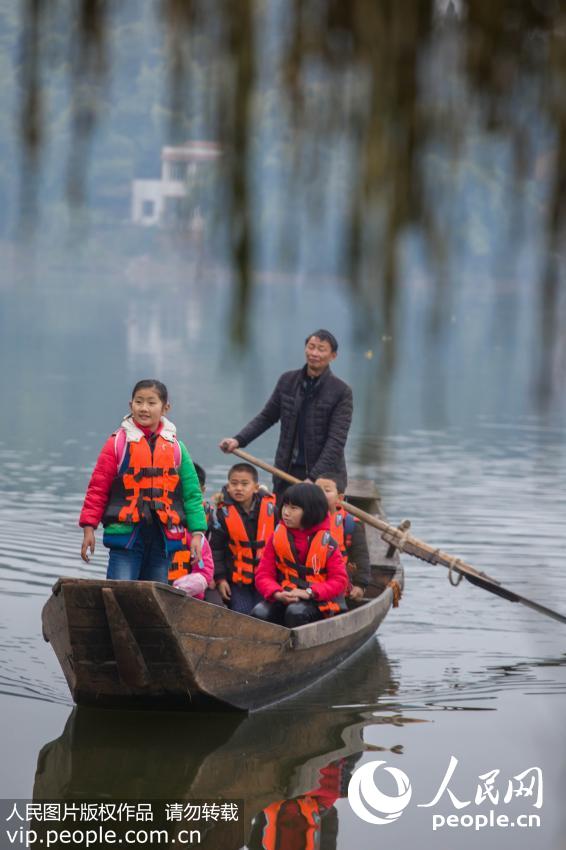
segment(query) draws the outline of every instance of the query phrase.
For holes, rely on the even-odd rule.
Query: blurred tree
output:
[[[565,308],[560,265],[566,215],[566,10],[558,0],[419,0],[171,0],[120,4],[105,0],[20,0],[21,32],[7,0],[0,13],[3,29],[20,32],[19,88],[21,139],[26,155],[25,174],[35,177],[48,136],[47,71],[50,62],[64,63],[71,86],[72,152],[69,169],[69,197],[77,202],[82,196],[91,145],[101,115],[112,106],[112,81],[130,79],[131,99],[113,119],[108,141],[130,134],[135,169],[149,169],[158,154],[161,118],[168,119],[170,140],[219,136],[225,148],[221,194],[235,277],[234,338],[244,340],[260,226],[297,234],[299,211],[308,208],[328,224],[332,249],[339,233],[341,261],[361,308],[358,314],[393,336],[401,286],[400,249],[407,234],[421,233],[438,265],[437,319],[447,294],[441,264],[464,251],[482,257],[493,239],[493,226],[505,218],[510,247],[518,241],[518,226],[530,227],[535,216],[546,244],[538,301],[532,320],[540,322],[541,376],[549,376]],[[483,177],[481,157],[470,142],[489,133],[498,145]],[[330,209],[324,192],[333,180],[342,195],[340,209]],[[66,47],[56,22],[62,13],[72,26]],[[289,203],[278,207],[259,185],[261,181]],[[108,174],[122,170],[122,160],[114,153],[104,168]],[[159,103],[157,91],[166,80],[170,97],[167,110]],[[155,15],[164,25],[165,43],[159,43]],[[507,173],[517,180],[522,192],[509,187]],[[391,366],[395,339],[387,348]],[[494,162],[502,175],[493,177]],[[97,139],[98,156],[105,145]]]

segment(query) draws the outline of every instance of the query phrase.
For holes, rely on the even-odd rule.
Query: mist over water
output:
[[[229,255],[230,207],[217,173],[202,181],[198,202],[206,226],[200,237],[181,228],[135,227],[131,221],[131,180],[159,176],[161,147],[174,141],[216,138],[207,84],[196,54],[190,106],[173,138],[163,46],[148,5],[123,4],[123,17],[111,18],[115,52],[104,103],[85,161],[84,207],[68,208],[64,201],[73,146],[63,47],[55,15],[48,52],[52,73],[46,75],[46,142],[38,179],[35,229],[21,230],[18,175],[17,74],[5,73],[0,91],[0,138],[5,166],[0,172],[0,394],[0,702],[4,719],[2,796],[170,797],[221,793],[246,798],[247,822],[269,803],[306,793],[320,782],[320,770],[343,757],[350,768],[380,758],[408,773],[417,801],[431,800],[453,754],[460,760],[453,788],[460,798],[472,799],[480,775],[497,767],[503,789],[508,778],[536,764],[545,772],[545,799],[540,830],[432,832],[429,810],[412,808],[386,833],[400,847],[473,848],[564,850],[563,788],[566,645],[563,626],[462,582],[456,590],[447,582],[447,570],[405,558],[406,590],[399,609],[390,611],[373,645],[332,678],[265,713],[245,719],[74,711],[54,654],[41,635],[41,610],[58,576],[104,577],[107,557],[98,531],[96,552],[89,565],[80,560],[79,510],[99,448],[127,412],[130,389],[139,378],[154,376],[168,384],[178,433],[208,475],[208,495],[223,485],[231,460],[217,450],[219,438],[233,434],[261,408],[281,372],[301,366],[305,335],[326,326],[340,339],[335,370],[354,390],[355,412],[346,453],[351,477],[375,479],[390,520],[410,519],[414,535],[464,559],[518,592],[566,614],[564,567],[566,499],[566,347],[561,329],[547,365],[552,392],[541,393],[541,277],[548,259],[545,238],[553,137],[525,94],[524,117],[533,124],[533,168],[516,184],[513,158],[503,138],[486,133],[475,101],[459,153],[430,138],[422,149],[423,185],[445,262],[437,266],[420,233],[406,230],[399,246],[396,308],[387,319],[381,282],[384,269],[383,209],[375,203],[364,220],[363,285],[356,293],[347,280],[357,150],[347,132],[289,141],[291,115],[275,79],[286,30],[283,4],[267,4],[258,51],[260,79],[248,165],[254,231],[248,342],[241,352],[229,342],[237,274]],[[421,83],[429,108],[440,91],[445,105],[462,97],[462,79],[444,71],[451,43],[436,43],[423,66]],[[313,62],[306,70],[322,107],[307,114],[314,124],[338,103],[364,109],[364,74],[354,75],[331,98],[332,82]],[[345,797],[338,799],[338,850],[373,849],[384,834],[355,817]],[[20,26],[8,10],[0,21],[3,55],[13,71]],[[254,455],[273,460],[277,427],[249,446]],[[445,797],[442,813],[454,812]]]

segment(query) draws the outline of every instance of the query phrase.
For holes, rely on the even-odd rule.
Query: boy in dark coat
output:
[[[229,470],[228,482],[223,489],[221,499],[216,508],[210,539],[215,567],[215,584],[222,599],[231,609],[248,615],[255,605],[262,600],[254,584],[255,570],[266,542],[273,533],[277,520],[275,497],[259,488],[258,475],[255,467],[247,463],[237,463]]]
[[[342,554],[346,562],[350,585],[349,589],[346,595],[353,599],[361,599],[370,580],[371,576],[370,562],[364,524],[356,518],[346,512],[341,506],[345,495],[340,485],[341,481],[340,476],[330,472],[323,472],[314,483],[322,489],[326,496],[329,508],[331,536],[339,543]]]

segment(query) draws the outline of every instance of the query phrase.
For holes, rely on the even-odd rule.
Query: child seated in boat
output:
[[[182,590],[188,595],[201,599],[205,599],[205,594],[214,577],[214,564],[209,543],[206,537],[202,543],[201,559],[197,560],[191,556],[190,546],[191,542],[191,535],[187,530],[184,548],[174,553],[169,573],[169,580],[175,588]]]
[[[211,534],[211,545],[215,568],[215,583],[222,599],[231,609],[240,613],[249,614],[261,598],[254,585],[255,570],[260,559],[261,552],[275,528],[277,517],[274,496],[266,491],[260,491],[257,469],[249,463],[237,463],[229,470],[227,483],[224,487],[215,511],[215,520]]]
[[[290,627],[298,626],[340,613],[345,610],[344,593],[349,585],[344,561],[337,543],[331,536],[326,497],[320,488],[310,483],[301,483],[292,486],[285,492],[281,506],[282,519],[266,546],[256,573],[256,587],[264,598],[252,611],[253,616]]]
[[[175,425],[164,416],[169,407],[167,387],[157,380],[145,379],[135,385],[130,403],[131,413],[124,418],[119,428],[106,442],[98,459],[88,486],[79,522],[83,529],[82,559],[88,562],[95,549],[95,529],[102,520],[104,527],[103,544],[110,549],[107,579],[167,581],[171,554],[189,545],[192,557],[197,562],[201,559],[206,520],[202,504],[202,496],[194,466],[185,445],[177,439]],[[190,544],[186,537],[187,528],[191,532]]]
[[[209,500],[205,498],[206,488],[206,472],[200,464],[193,462],[197,476],[201,492],[203,498],[202,502],[207,522],[207,537],[209,540],[213,521],[213,516],[214,506]]]
[[[370,562],[364,524],[359,520],[345,511],[341,504],[344,500],[345,494],[339,491],[341,479],[336,473],[325,472],[316,479],[315,484],[323,490],[328,503],[331,535],[337,542],[347,566],[347,570],[350,581],[347,596],[352,599],[361,599],[369,583],[371,575]]]
[[[191,557],[190,548],[191,536],[187,530],[184,548],[174,553],[170,565],[168,578],[175,588],[183,590],[186,594],[205,600],[214,604],[224,605],[215,590],[214,575],[214,564],[208,539],[211,531],[213,519],[213,508],[210,502],[204,498],[206,487],[206,473],[203,467],[197,463],[193,461],[203,499],[203,507],[207,521],[207,533],[202,546],[202,558],[197,562]]]

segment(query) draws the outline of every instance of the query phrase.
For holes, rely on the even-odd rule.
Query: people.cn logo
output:
[[[379,760],[374,760],[359,767],[352,775],[348,788],[348,797],[350,805],[355,813],[366,822],[374,824],[387,824],[395,822],[401,815],[411,799],[412,789],[408,776],[398,768],[385,766],[387,762]],[[382,792],[376,785],[375,774],[377,768],[383,768],[380,772],[387,771],[397,784],[397,796],[390,796]]]

